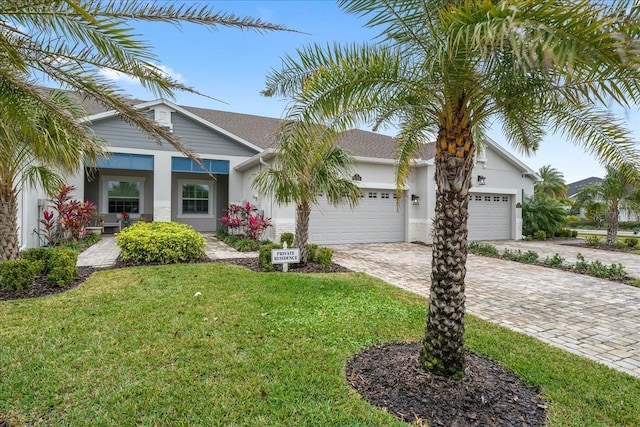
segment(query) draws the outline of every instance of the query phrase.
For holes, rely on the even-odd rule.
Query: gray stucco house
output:
[[[68,178],[68,183],[77,186],[77,199],[93,201],[101,214],[119,215],[126,210],[134,220],[145,215],[155,221],[176,221],[190,224],[198,231],[213,231],[220,227],[219,218],[224,215],[229,203],[249,200],[272,219],[271,239],[277,239],[282,232],[294,230],[295,206],[279,206],[266,196],[251,189],[252,175],[271,161],[277,142],[273,134],[280,123],[280,119],[177,105],[164,99],[149,102],[131,102],[168,128],[194,153],[202,159],[206,171],[168,144],[159,145],[136,128],[121,120],[114,111],[106,111],[96,104],[84,102],[89,115],[82,120],[99,136],[108,142],[111,157],[101,160],[96,169],[85,168],[79,175]],[[329,206],[321,196],[320,205],[313,208],[310,226],[310,241],[321,244],[412,241],[430,241],[431,220],[434,216],[435,193],[433,144],[426,144],[421,158],[416,158],[399,207],[395,198],[394,159],[395,143],[392,137],[360,130],[351,130],[338,143],[357,157],[352,179],[363,189],[363,197],[355,209]],[[469,236],[471,240],[518,239],[522,237],[521,205],[523,198],[532,195],[534,182],[539,178],[535,172],[492,140],[487,140],[474,166],[474,179],[470,202]],[[38,246],[38,241],[34,229],[38,227],[46,196],[42,191],[25,188],[22,193],[19,212],[20,241],[23,247]]]

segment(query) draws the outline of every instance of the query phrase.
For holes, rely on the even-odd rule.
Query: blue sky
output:
[[[257,33],[253,31],[222,28],[214,32],[198,26],[184,26],[180,29],[170,25],[153,23],[136,24],[136,28],[142,37],[152,45],[161,65],[172,75],[180,79],[187,85],[224,102],[218,102],[207,98],[185,93],[178,93],[175,101],[179,104],[272,117],[283,117],[286,100],[262,97],[259,92],[264,89],[265,79],[271,69],[279,69],[281,63],[280,58],[287,54],[294,55],[297,48],[313,43],[325,44],[334,42],[347,43],[369,41],[376,35],[375,31],[363,28],[364,19],[343,13],[332,0],[303,0],[257,1],[217,1],[211,3],[220,11],[267,20],[306,33]],[[527,157],[507,145],[498,128],[489,131],[489,136],[513,153],[529,166],[536,170],[547,163],[564,173],[567,182],[604,174],[598,162],[582,150],[554,135],[549,135],[541,144],[537,154],[532,157]],[[143,99],[152,99],[151,95],[147,93],[134,82],[119,78],[122,88],[133,96]],[[627,123],[634,128],[636,139],[640,141],[640,114],[637,109],[626,114]]]

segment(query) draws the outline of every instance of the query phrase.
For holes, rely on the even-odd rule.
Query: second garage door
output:
[[[513,195],[504,194],[472,193],[470,197],[469,206],[469,216],[468,225],[469,233],[468,238],[473,241],[488,240],[497,240],[512,239],[512,201]]]
[[[343,205],[336,207],[329,205],[324,195],[319,197],[319,206],[312,206],[309,231],[309,242],[319,244],[364,243],[399,242],[405,240],[405,221],[404,206],[396,207],[395,191],[380,189],[364,189],[364,194],[359,203],[353,210],[347,205]]]

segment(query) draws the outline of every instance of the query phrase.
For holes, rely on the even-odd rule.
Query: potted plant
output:
[[[127,227],[131,225],[131,219],[129,213],[125,211],[121,212],[122,222],[123,227]]]

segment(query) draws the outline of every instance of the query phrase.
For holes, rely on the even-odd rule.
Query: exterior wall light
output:
[[[411,197],[411,201],[413,205],[419,205],[420,203],[420,197],[414,194],[412,194]]]
[[[484,176],[480,175],[478,175],[477,179],[478,185],[485,185],[486,183],[486,178]]]

